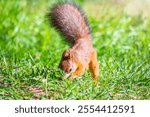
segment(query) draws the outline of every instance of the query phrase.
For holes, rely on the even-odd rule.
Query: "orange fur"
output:
[[[70,78],[73,79],[82,75],[86,72],[85,71],[89,69],[92,74],[94,82],[97,84],[99,73],[99,63],[98,63],[96,50],[93,48],[92,43],[90,39],[87,39],[85,42],[85,39],[78,39],[75,44],[74,44],[72,48],[71,48],[65,53],[70,53],[67,55],[72,55],[71,57],[66,60],[63,58],[65,58],[63,54],[62,57],[62,59],[60,63],[61,68],[65,71],[66,67],[69,68],[68,66],[73,66],[71,64],[75,63],[76,67],[75,71],[71,73]],[[71,62],[67,62],[62,65],[64,61],[71,61]],[[67,64],[69,63],[69,65]]]
[[[96,50],[94,48],[92,44],[92,38],[91,34],[90,27],[87,20],[85,16],[78,6],[70,3],[61,3],[63,4],[58,4],[52,8],[50,13],[48,15],[50,22],[61,34],[65,36],[68,41],[71,45],[72,47],[64,52],[62,56],[61,61],[59,67],[64,71],[66,75],[64,76],[72,78],[73,79],[80,76],[84,74],[87,69],[89,69],[92,74],[94,82],[97,83],[99,74],[99,63],[98,63]]]

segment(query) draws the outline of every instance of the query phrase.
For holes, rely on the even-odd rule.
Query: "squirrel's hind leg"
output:
[[[96,50],[94,50],[94,52],[92,54],[91,60],[89,64],[89,69],[92,74],[94,82],[96,85],[98,83],[99,71],[99,63],[98,62]]]

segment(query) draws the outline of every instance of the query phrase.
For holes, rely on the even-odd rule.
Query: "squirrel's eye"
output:
[[[72,68],[70,68],[69,72],[73,71],[72,70]]]

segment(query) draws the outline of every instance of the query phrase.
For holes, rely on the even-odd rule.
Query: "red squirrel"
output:
[[[65,78],[71,77],[69,78],[73,79],[80,76],[84,74],[87,69],[89,69],[92,74],[94,82],[97,83],[99,75],[99,65],[97,57],[97,53],[93,46],[92,41],[92,36],[89,24],[85,15],[77,5],[72,3],[58,3],[52,8],[48,14],[48,18],[51,25],[59,32],[64,36],[71,45],[71,48],[63,52],[61,60],[59,66],[64,72],[65,74]]]

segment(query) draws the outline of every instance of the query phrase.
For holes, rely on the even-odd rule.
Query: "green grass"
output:
[[[50,1],[42,0],[38,1],[34,0],[30,1],[24,0],[16,0],[11,1],[7,0],[0,0],[0,99],[96,99],[100,100],[115,99],[150,99],[150,27],[150,22],[149,18],[143,19],[141,15],[137,16],[130,16],[125,13],[121,6],[113,5],[110,6],[107,2],[94,3],[81,1],[81,5],[88,15],[93,32],[93,42],[94,46],[97,50],[100,67],[100,75],[99,79],[100,85],[95,86],[92,81],[91,75],[88,70],[83,76],[72,81],[68,80],[59,80],[63,75],[62,71],[57,68],[60,61],[61,55],[69,46],[57,32],[49,26],[44,17],[49,6],[51,6],[54,1]]]

